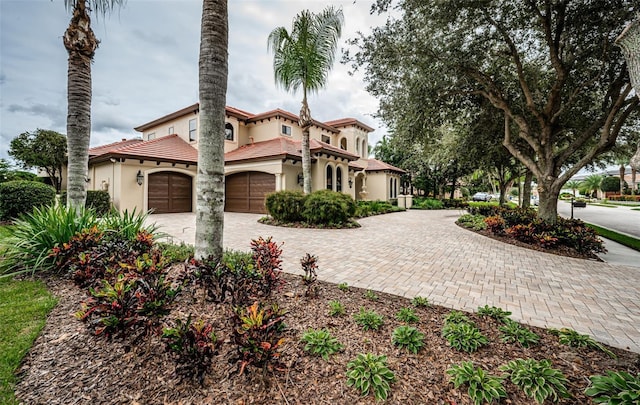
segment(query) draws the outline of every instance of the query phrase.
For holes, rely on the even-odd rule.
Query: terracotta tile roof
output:
[[[236,163],[255,160],[266,160],[276,158],[302,160],[301,145],[301,141],[283,137],[280,137],[269,140],[245,145],[235,150],[225,153],[225,163],[231,164]],[[323,142],[312,139],[310,141],[310,150],[312,154],[320,152],[353,160],[357,159],[358,156]]]
[[[374,171],[392,171],[400,173],[405,173],[404,170],[391,165],[384,162],[376,159],[371,158],[369,159],[363,159],[349,163],[349,167],[359,170]]]
[[[345,127],[352,125],[357,126],[368,132],[373,132],[374,129],[359,121],[354,118],[343,118],[339,119],[325,122],[325,124],[336,128]]]
[[[123,147],[138,143],[143,141],[140,139],[122,139],[122,141],[112,143],[105,145],[103,145],[89,149],[89,157],[99,156],[105,154]]]
[[[256,122],[261,120],[268,119],[274,117],[276,118],[281,117],[291,120],[291,121],[298,122],[299,116],[287,111],[278,108],[278,109],[273,110],[251,116],[246,122]],[[316,120],[312,120],[313,125],[326,130],[333,133],[338,133],[341,132],[337,129],[324,123],[320,122]]]
[[[101,147],[90,149],[90,160],[95,163],[101,161],[111,158],[125,158],[145,160],[154,160],[166,162],[178,163],[197,164],[198,151],[178,136],[174,134],[147,141],[135,140],[138,142],[123,141],[110,146],[108,151],[98,154],[91,154],[95,150],[103,151],[108,145]]]
[[[255,115],[253,114],[248,112],[234,107],[228,106],[226,106],[225,109],[226,114],[232,116],[243,119],[248,119],[253,116]]]

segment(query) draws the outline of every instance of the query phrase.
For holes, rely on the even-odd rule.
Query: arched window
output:
[[[394,180],[392,177],[390,180],[390,186],[389,190],[390,192],[389,194],[390,198],[394,198],[393,191]]]
[[[368,151],[366,139],[362,141],[362,157],[364,158],[368,158]]]
[[[326,189],[331,190],[333,190],[333,170],[332,166],[328,165],[327,164],[326,173]]]
[[[340,148],[343,150],[347,150],[347,142],[346,138],[342,138],[340,141]]]
[[[358,138],[356,138],[356,143],[355,141],[356,149],[356,154],[360,155],[360,139]]]
[[[225,126],[225,140],[232,141],[234,140],[234,130],[232,124],[228,123],[226,123]]]
[[[337,167],[336,170],[336,190],[337,192],[341,192],[342,190],[342,169],[339,167]]]
[[[398,179],[396,178],[394,178],[394,186],[393,188],[394,198],[397,198],[398,192]]]

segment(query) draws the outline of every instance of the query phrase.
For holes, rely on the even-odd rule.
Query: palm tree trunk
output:
[[[305,194],[310,194],[312,189],[311,176],[310,140],[310,127],[312,123],[310,110],[307,101],[307,93],[306,88],[303,91],[303,99],[300,113],[299,122],[303,132],[302,135],[302,143],[301,147],[302,151],[303,186],[303,190]]]
[[[88,151],[90,142],[92,89],[91,76],[91,62],[98,44],[90,25],[90,19],[85,1],[78,0],[75,4],[72,18],[63,38],[64,45],[68,53],[68,102],[67,125],[68,164],[67,185],[67,192],[68,206],[78,210],[84,207],[86,199],[86,184],[88,172]]]
[[[195,255],[197,259],[211,258],[216,261],[221,260],[223,249],[224,206],[224,136],[226,93],[228,70],[228,19],[227,0],[203,0],[199,69],[200,123],[198,145],[198,158]]]

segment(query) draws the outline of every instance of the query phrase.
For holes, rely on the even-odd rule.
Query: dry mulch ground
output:
[[[17,399],[25,404],[348,404],[375,404],[373,397],[361,397],[358,392],[346,385],[346,364],[360,353],[371,353],[388,355],[388,366],[396,375],[387,404],[472,404],[463,386],[455,390],[445,372],[451,365],[470,360],[496,375],[500,375],[499,366],[517,358],[549,359],[570,381],[568,388],[573,397],[559,402],[563,404],[587,404],[592,402],[583,393],[590,375],[604,373],[608,370],[625,370],[636,374],[640,372],[640,358],[638,354],[611,348],[619,357],[613,360],[603,353],[587,349],[573,349],[559,344],[557,337],[540,328],[529,327],[542,338],[540,344],[528,349],[500,342],[499,321],[470,314],[471,318],[490,340],[489,345],[472,354],[461,353],[449,347],[441,336],[443,320],[450,309],[437,306],[415,309],[421,320],[415,326],[426,335],[425,346],[416,356],[394,347],[391,342],[392,330],[402,324],[394,316],[403,307],[411,306],[408,299],[379,292],[377,302],[363,297],[363,290],[352,287],[344,293],[334,284],[319,282],[319,297],[307,299],[299,276],[284,274],[287,284],[274,297],[286,311],[287,341],[282,356],[283,368],[264,373],[261,369],[250,368],[242,375],[238,375],[238,364],[229,361],[237,354],[230,340],[230,311],[226,305],[213,304],[204,300],[202,292],[184,289],[168,319],[185,318],[190,313],[211,321],[219,338],[225,341],[202,385],[176,376],[174,359],[166,352],[159,336],[153,335],[136,344],[129,339],[111,341],[95,336],[73,316],[85,295],[72,282],[56,279],[47,280],[49,288],[61,300],[50,315],[46,326],[19,369],[20,381],[16,389]],[[345,347],[342,352],[330,357],[329,362],[306,354],[299,337],[309,328],[329,328]],[[363,331],[351,317],[361,308],[372,309],[384,316],[385,323],[380,331]],[[505,380],[508,396],[502,404],[530,404],[534,402]],[[345,305],[345,317],[329,317],[328,302],[337,299]]]

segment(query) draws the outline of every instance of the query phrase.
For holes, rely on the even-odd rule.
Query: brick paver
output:
[[[454,223],[461,212],[455,211],[410,211],[360,219],[361,228],[340,230],[300,229],[273,227],[257,223],[260,215],[225,213],[224,246],[232,249],[249,250],[249,241],[259,236],[273,236],[275,241],[283,242],[283,267],[286,272],[301,274],[299,259],[307,252],[319,256],[319,279],[386,292],[411,298],[417,295],[428,297],[431,302],[452,308],[474,311],[480,306],[493,305],[511,311],[513,318],[528,324],[544,327],[569,327],[603,342],[640,353],[640,268],[617,266],[595,261],[576,259],[547,254],[499,242],[457,227]],[[162,229],[176,239],[193,244],[195,235],[195,214],[162,214],[150,216]]]

